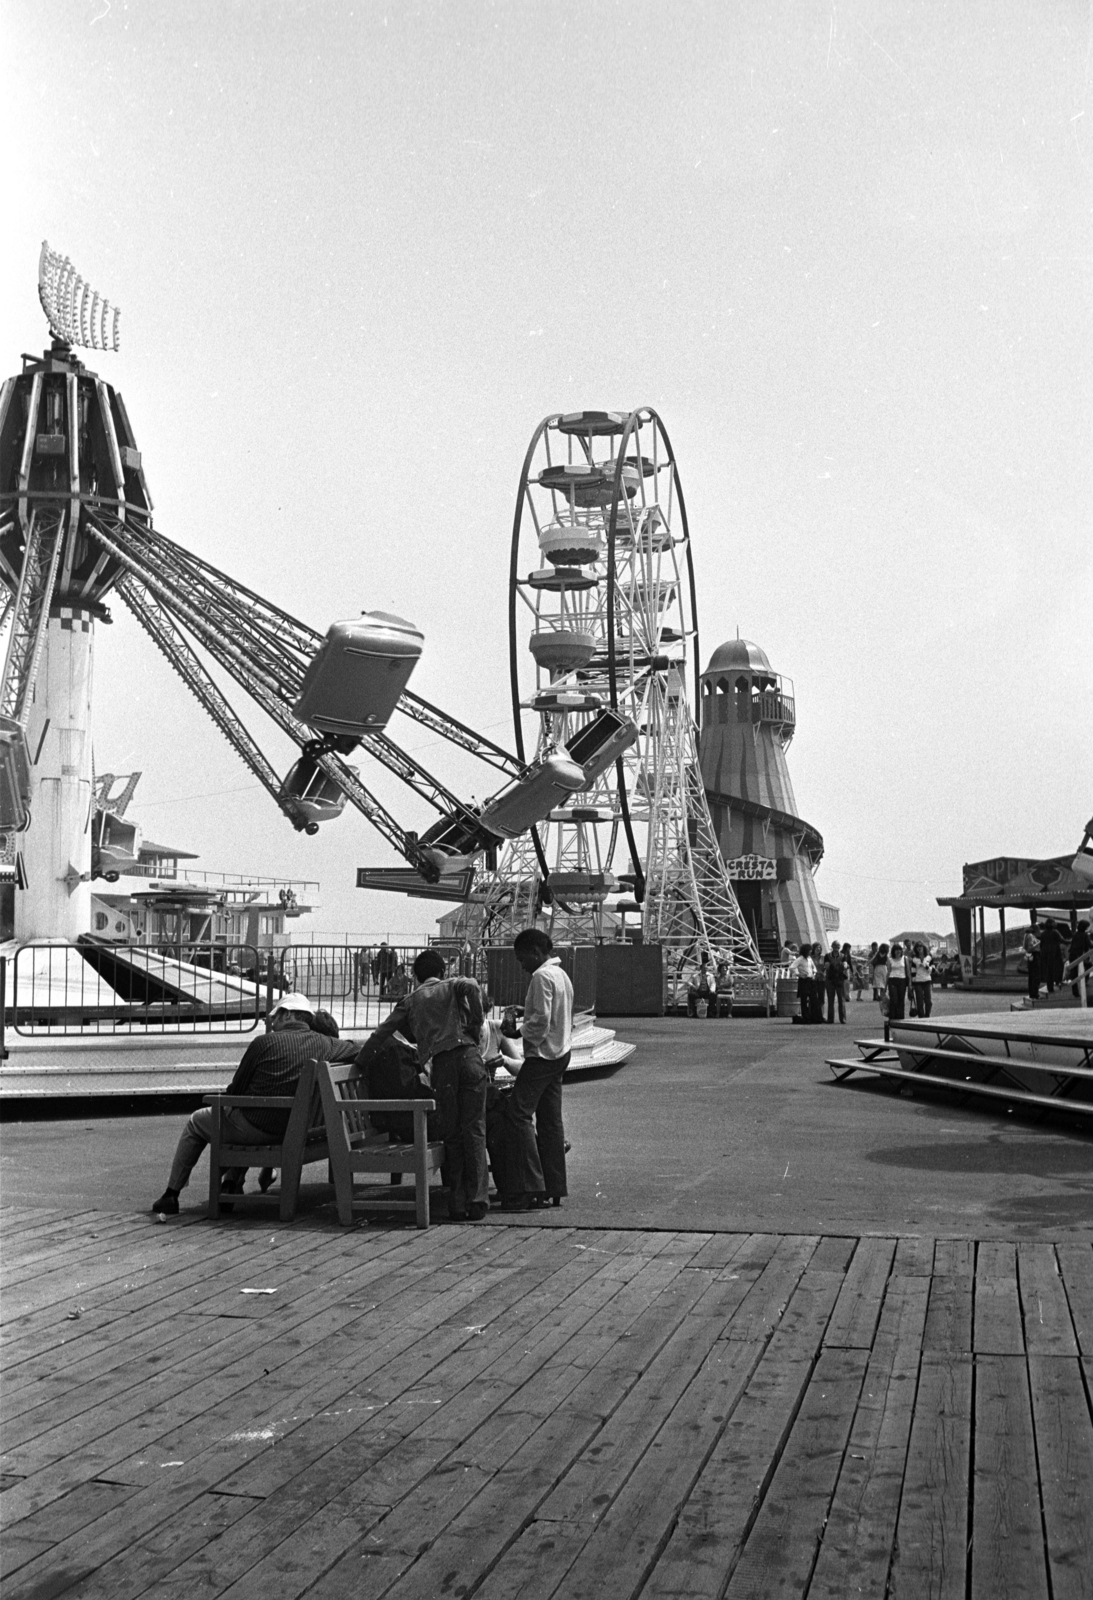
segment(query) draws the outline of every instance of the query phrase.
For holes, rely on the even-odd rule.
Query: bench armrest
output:
[[[376,1100],[364,1098],[344,1101],[340,1103],[368,1113],[375,1111],[412,1111],[418,1109],[432,1111],[436,1109],[436,1102],[432,1099],[415,1098],[409,1099],[392,1099]]]
[[[294,1097],[262,1097],[224,1094],[206,1097],[204,1103],[211,1106],[272,1109],[291,1109],[294,1104]]]

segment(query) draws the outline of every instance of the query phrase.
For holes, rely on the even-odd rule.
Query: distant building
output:
[[[292,931],[318,907],[318,882],[250,874],[199,871],[179,864],[199,859],[194,854],[169,845],[142,842],[138,859],[120,871],[116,885],[97,878],[92,886],[91,932],[102,939],[147,942],[215,942],[270,948],[287,942]]]

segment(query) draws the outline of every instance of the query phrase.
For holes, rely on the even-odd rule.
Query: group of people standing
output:
[[[1071,937],[1064,957],[1064,936],[1054,918],[1048,917],[1041,923],[1034,923],[1025,934],[1023,948],[1027,962],[1028,994],[1030,999],[1038,999],[1042,985],[1050,995],[1064,984],[1064,970],[1072,968],[1075,978],[1083,957],[1088,956],[1093,947],[1088,918],[1078,921]],[[1076,994],[1079,985],[1075,982],[1073,987]]]
[[[866,957],[855,957],[850,944],[835,944],[825,953],[821,944],[789,945],[782,951],[782,961],[796,975],[801,1023],[835,1023],[846,1024],[846,1005],[853,989],[859,1002],[867,986],[889,1020],[902,1020],[910,998],[911,1014],[927,1018],[932,1012],[933,962],[925,943],[916,942],[909,950],[898,941],[890,945],[873,943]]]
[[[400,999],[363,1045],[339,1039],[336,1022],[300,992],[280,995],[268,1019],[268,1031],[249,1044],[226,1092],[235,1095],[292,1097],[307,1060],[355,1061],[365,1078],[370,1099],[432,1098],[436,1103],[434,1136],[444,1141],[443,1175],[449,1192],[449,1219],[457,1222],[481,1220],[489,1212],[491,1167],[502,1211],[525,1211],[541,1205],[560,1205],[567,1192],[566,1147],[562,1110],[562,1080],[571,1055],[573,990],[545,931],[526,928],[514,940],[514,956],[529,977],[521,1023],[504,1029],[489,1018],[489,1000],[473,977],[445,978],[445,958],[435,948],[422,951],[413,963],[415,986]],[[177,1215],[180,1194],[212,1134],[212,1111],[206,1108],[192,1114],[180,1138],[166,1188],[151,1209],[162,1215]],[[223,1114],[233,1144],[267,1147],[284,1139],[289,1114],[284,1109],[233,1108]],[[511,1087],[501,1093],[493,1079],[506,1058],[516,1075]],[[247,1168],[228,1173],[222,1192],[241,1192]],[[262,1169],[258,1184],[264,1190],[273,1181],[272,1170]],[[398,1139],[402,1131],[393,1126],[381,1130]]]
[[[797,977],[797,990],[800,1007],[800,1021],[807,1024],[824,1022],[824,998],[828,999],[826,1022],[833,1023],[837,1007],[839,1023],[845,1023],[853,963],[850,944],[833,944],[830,951],[825,953],[820,943],[788,945],[782,955],[783,963],[788,964]]]

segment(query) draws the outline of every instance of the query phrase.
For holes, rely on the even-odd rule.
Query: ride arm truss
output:
[[[59,561],[64,542],[65,511],[52,509],[31,512],[18,586],[15,594],[3,674],[0,683],[0,715],[9,718],[25,730],[47,627],[50,605],[56,583]]]
[[[252,773],[275,799],[279,797],[280,778],[240,720],[188,642],[158,598],[141,585],[130,571],[118,581],[116,588],[136,618]]]
[[[307,667],[324,637],[169,540],[142,521],[121,518],[97,506],[91,518],[95,539],[125,570],[117,585],[127,604],[249,768],[298,828],[306,826],[297,806],[284,794],[277,774],[190,644],[189,634],[299,748],[309,754],[345,796],[407,861],[428,877],[436,877],[438,868],[419,851],[416,834],[403,828],[342,757],[295,716],[292,708],[301,692]],[[364,734],[359,746],[442,815],[455,815],[473,825],[477,814],[383,732]],[[510,774],[524,768],[502,750],[418,697],[404,695],[399,708],[414,720]]]

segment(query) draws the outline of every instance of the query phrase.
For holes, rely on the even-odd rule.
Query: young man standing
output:
[[[390,1035],[398,1032],[415,1043],[420,1065],[431,1062],[430,1075],[445,1152],[445,1167],[449,1190],[449,1218],[454,1221],[479,1221],[489,1212],[486,1137],[486,1094],[488,1078],[478,1044],[484,1015],[479,985],[471,978],[445,979],[445,960],[435,948],[421,952],[412,965],[418,987],[400,1000],[359,1051],[358,1064],[363,1071]]]
[[[562,1081],[571,1053],[573,988],[558,959],[552,956],[553,943],[545,931],[525,928],[514,940],[514,955],[531,978],[525,999],[522,1029],[524,1056],[506,1106],[508,1130],[506,1167],[510,1181],[520,1187],[502,1197],[502,1209],[523,1211],[548,1201],[557,1206],[567,1193],[564,1128],[562,1114]]]

